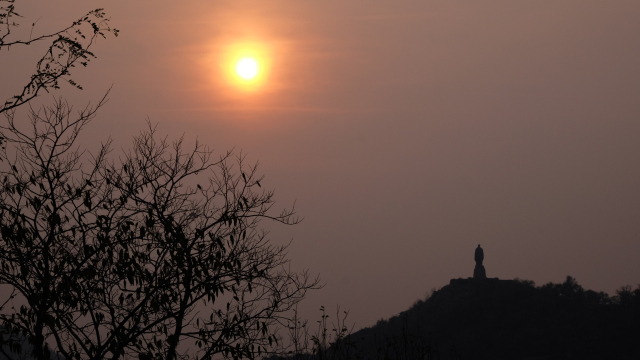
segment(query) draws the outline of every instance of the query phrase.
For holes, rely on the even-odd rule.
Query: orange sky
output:
[[[127,148],[131,136],[144,126],[146,117],[160,124],[160,132],[201,140],[220,150],[236,147],[260,164],[283,207],[295,203],[305,220],[299,226],[273,229],[275,241],[293,241],[290,253],[294,265],[320,274],[328,286],[310,295],[303,312],[313,318],[319,306],[349,308],[357,329],[398,313],[435,287],[445,286],[451,278],[472,276],[474,250],[479,242],[485,250],[485,268],[489,277],[532,279],[539,285],[573,276],[585,287],[611,292],[622,285],[640,283],[640,72],[640,3],[636,1],[543,0],[529,1],[494,0],[472,1],[270,0],[162,1],[35,1],[21,13],[31,19],[43,16],[35,30],[66,24],[94,7],[104,7],[121,36],[100,41],[94,49],[98,58],[75,74],[84,91],[65,88],[60,93],[79,105],[99,97],[113,84],[110,102],[84,136],[89,145],[113,136],[117,148]],[[237,86],[224,71],[235,48],[253,46],[269,64],[259,87],[249,91]],[[2,73],[0,95],[10,97],[8,90],[24,82],[33,66],[24,60],[38,50],[0,52],[0,64],[16,71]]]

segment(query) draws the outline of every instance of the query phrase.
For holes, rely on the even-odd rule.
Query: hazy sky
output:
[[[112,135],[118,148],[127,148],[132,136],[144,126],[146,117],[159,124],[162,133],[200,140],[221,151],[235,147],[259,163],[282,208],[294,204],[304,220],[300,226],[273,228],[273,241],[293,241],[289,252],[295,266],[320,274],[327,287],[310,294],[302,309],[304,316],[316,318],[318,306],[349,308],[357,329],[398,313],[432,289],[446,285],[453,278],[473,276],[473,250],[480,243],[485,251],[485,268],[489,277],[529,279],[541,284],[574,276],[584,287],[611,293],[621,285],[640,283],[640,25],[640,1],[554,0],[227,0],[187,1],[33,1],[16,3],[27,24],[41,17],[34,32],[62,27],[95,7],[103,6],[122,35],[99,41],[94,50],[98,58],[74,73],[84,92],[66,87],[60,93],[79,106],[102,95],[113,84],[109,102],[81,140],[90,147]],[[27,80],[42,50],[13,48],[0,53],[0,95],[5,98]],[[239,47],[251,47],[265,59],[269,69],[258,88],[248,92],[232,81],[225,70],[230,57]]]

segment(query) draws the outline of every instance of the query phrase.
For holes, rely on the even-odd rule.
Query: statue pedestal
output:
[[[477,279],[479,278],[484,279],[486,278],[486,274],[485,269],[483,265],[477,264],[474,270],[474,278]]]

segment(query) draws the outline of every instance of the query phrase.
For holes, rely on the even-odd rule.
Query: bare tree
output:
[[[53,106],[37,112],[31,109],[29,124],[18,125],[13,111],[7,113],[7,125],[2,126],[2,132],[13,146],[3,149],[2,156],[9,162],[0,172],[2,179],[2,190],[0,194],[0,258],[1,263],[0,283],[7,285],[13,290],[2,310],[1,317],[6,331],[15,335],[27,336],[33,347],[33,355],[38,359],[50,359],[46,341],[60,324],[61,319],[68,318],[73,319],[82,307],[77,294],[81,292],[84,282],[92,278],[91,269],[92,252],[88,250],[92,242],[91,235],[96,232],[96,221],[90,220],[96,207],[105,199],[96,202],[97,196],[90,197],[94,203],[89,205],[86,197],[99,181],[100,169],[104,162],[108,147],[104,146],[94,159],[93,165],[87,170],[81,163],[82,153],[73,147],[80,130],[95,114],[98,108],[104,103],[104,99],[96,107],[83,109],[75,120],[71,118],[72,110],[67,103],[59,101]],[[12,305],[15,298],[21,301],[18,309]]]
[[[48,360],[54,352],[67,359],[176,359],[224,357],[234,359],[266,354],[278,340],[277,326],[289,323],[293,307],[304,298],[307,290],[318,287],[318,281],[306,272],[298,273],[290,270],[285,245],[273,245],[259,226],[262,219],[288,224],[299,222],[292,209],[272,215],[273,192],[263,190],[256,166],[248,166],[243,156],[227,152],[215,158],[208,148],[199,144],[187,151],[182,140],[159,139],[153,126],[134,138],[132,149],[116,161],[109,158],[109,141],[93,156],[78,149],[76,143],[79,133],[104,103],[104,99],[93,107],[87,107],[75,115],[67,102],[58,101],[52,107],[30,112],[30,127],[19,126],[10,111],[7,124],[2,129],[12,147],[2,152],[9,164],[0,174],[3,188],[0,194],[0,282],[14,291],[0,312],[5,329],[16,339],[26,336],[33,345],[33,356],[40,360]],[[18,309],[10,306],[19,300],[23,303]]]

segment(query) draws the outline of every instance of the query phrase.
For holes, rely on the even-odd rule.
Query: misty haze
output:
[[[186,359],[637,359],[640,354],[640,138],[640,4],[636,0],[436,1],[243,0],[102,2],[0,0],[0,359],[75,360]]]

